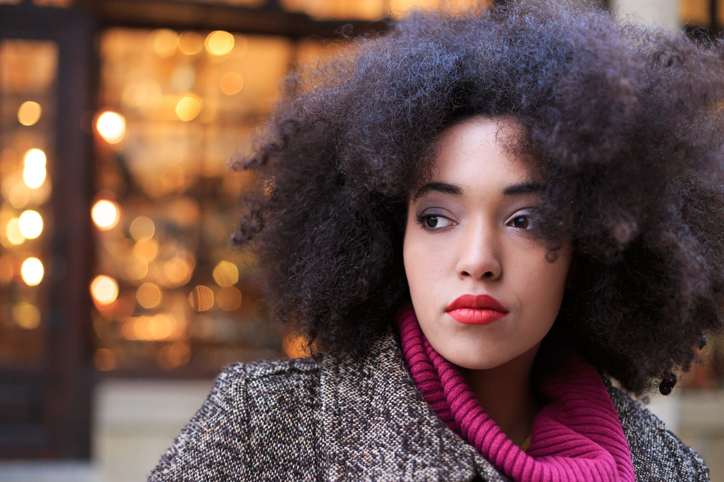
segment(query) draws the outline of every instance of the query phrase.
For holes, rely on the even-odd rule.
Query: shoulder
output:
[[[618,414],[630,449],[637,480],[656,481],[709,481],[709,471],[700,455],[685,444],[665,426],[663,422],[639,402],[620,389],[612,386],[607,378],[603,378]]]
[[[320,364],[310,359],[292,359],[246,363],[236,363],[225,367],[216,379],[213,387],[202,407],[182,430],[150,476],[149,481],[242,480],[261,474],[287,475],[290,481],[313,473],[314,447],[308,442],[310,434],[314,433],[314,408],[316,404]],[[282,454],[289,454],[285,460]]]

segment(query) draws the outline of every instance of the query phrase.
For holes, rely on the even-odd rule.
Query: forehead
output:
[[[518,125],[507,119],[495,119],[476,117],[456,124],[443,131],[437,140],[436,153],[432,173],[434,181],[447,182],[466,187],[491,188],[497,185],[506,185],[530,181],[533,177],[529,166],[515,155],[511,148],[520,132]]]

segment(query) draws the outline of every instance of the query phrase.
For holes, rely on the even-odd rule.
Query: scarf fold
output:
[[[446,425],[470,444],[507,476],[518,482],[588,481],[613,482],[634,482],[635,478],[630,451],[614,406],[596,370],[579,355],[562,346],[549,347],[546,352],[539,354],[537,362],[543,361],[545,377],[541,379],[539,390],[549,401],[536,416],[532,429],[532,442],[525,452],[514,444],[478,404],[471,390],[456,367],[435,351],[422,332],[412,306],[408,304],[400,309],[396,317],[401,332],[402,350],[413,379],[427,402]]]

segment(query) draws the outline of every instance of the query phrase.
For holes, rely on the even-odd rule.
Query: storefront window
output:
[[[95,306],[93,326],[97,340],[95,363],[100,370],[159,367],[166,369],[185,367],[202,370],[217,370],[226,363],[283,356],[281,329],[270,323],[256,283],[254,258],[229,246],[238,216],[237,197],[251,174],[231,171],[227,161],[231,155],[248,152],[252,130],[266,118],[282,79],[295,57],[294,44],[281,37],[247,36],[222,32],[110,29],[101,36],[101,109],[94,121],[97,138],[97,194],[92,212],[97,235],[96,270],[90,289]]]
[[[54,167],[55,88],[57,71],[58,51],[54,42],[7,39],[0,41],[0,366],[24,367],[41,365],[45,347],[44,341],[48,326],[47,285],[44,280],[50,261],[49,250],[53,221],[49,207],[52,197],[52,174]]]

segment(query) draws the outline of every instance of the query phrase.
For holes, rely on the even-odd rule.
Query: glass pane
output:
[[[47,41],[1,40],[0,46],[0,365],[17,366],[38,364],[42,359],[44,337],[47,324],[46,285],[43,281],[44,268],[49,258],[48,242],[52,231],[49,204],[51,193],[51,175],[54,164],[54,145],[55,89],[58,53],[56,44]]]
[[[131,368],[180,367],[215,370],[230,362],[282,356],[282,332],[268,321],[254,274],[254,259],[228,247],[238,216],[236,200],[250,174],[230,172],[226,161],[231,155],[249,150],[249,134],[265,118],[278,93],[279,81],[293,60],[294,45],[282,38],[234,35],[227,32],[188,32],[109,29],[101,37],[101,81],[100,104],[105,107],[96,118],[97,144],[97,195],[93,216],[97,229],[96,276],[90,289],[95,303],[94,330],[97,337],[96,366],[102,370]]]

